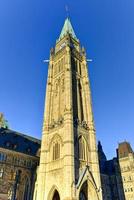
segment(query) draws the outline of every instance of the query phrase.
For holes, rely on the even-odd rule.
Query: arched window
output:
[[[60,197],[58,191],[57,193],[57,189],[54,193],[53,199],[51,200],[60,200]]]
[[[87,199],[84,192],[82,190],[80,193],[80,200],[87,200]]]
[[[29,195],[30,187],[29,182],[27,177],[25,183],[24,196],[24,200],[29,200]]]
[[[56,160],[60,158],[60,144],[57,142],[56,141],[53,145],[53,160]]]
[[[87,200],[88,199],[87,188],[87,182],[87,181],[83,183],[85,184],[83,184],[81,189],[80,192],[79,196],[79,200]]]
[[[79,158],[80,160],[84,160],[85,162],[86,158],[86,146],[84,138],[81,136],[79,139]]]
[[[7,157],[7,155],[3,153],[0,153],[0,161],[6,161]]]

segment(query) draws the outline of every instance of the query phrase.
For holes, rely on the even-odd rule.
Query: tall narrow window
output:
[[[80,118],[82,122],[84,118],[83,109],[83,104],[82,91],[82,87],[80,81],[80,79],[78,85],[79,83],[79,89],[80,103],[80,107],[81,115]]]
[[[59,70],[63,71],[63,57],[61,60],[61,69]]]
[[[30,187],[28,179],[26,177],[25,185],[24,198],[24,200],[28,200],[29,198]]]
[[[53,144],[53,160],[56,160],[60,158],[60,144],[57,142]]]
[[[88,189],[86,188],[88,188],[87,184],[87,180],[82,186],[79,196],[79,200],[87,200],[88,198]]]
[[[82,136],[79,138],[79,159],[82,160],[86,160],[86,147],[85,142]]]
[[[79,72],[81,76],[81,64],[79,62]]]
[[[0,161],[6,161],[7,157],[7,155],[3,153],[0,153]]]
[[[55,63],[53,70],[53,73],[55,76],[56,72],[56,65]]]
[[[59,73],[61,70],[61,61],[59,61]]]

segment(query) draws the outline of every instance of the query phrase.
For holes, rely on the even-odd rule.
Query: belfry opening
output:
[[[52,199],[53,200],[60,200],[60,198],[59,194],[57,190],[55,190],[54,195]]]

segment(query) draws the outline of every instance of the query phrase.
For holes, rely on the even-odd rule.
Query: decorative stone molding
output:
[[[89,128],[85,120],[81,121],[77,118],[74,118],[74,126],[77,127],[78,126],[83,128],[87,130],[89,130]]]
[[[56,121],[53,119],[52,123],[49,125],[49,128],[52,129],[57,127],[63,124],[64,119],[65,118],[61,117]]]

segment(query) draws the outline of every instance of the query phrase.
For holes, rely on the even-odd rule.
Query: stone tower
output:
[[[66,18],[65,22],[59,38],[56,42],[55,48],[51,49],[46,92],[45,111],[43,127],[41,151],[40,163],[38,171],[37,180],[35,187],[34,200],[102,200],[99,168],[96,142],[96,137],[93,118],[90,85],[88,75],[88,70],[85,49],[80,47],[80,43],[75,34],[71,24],[70,19]]]

